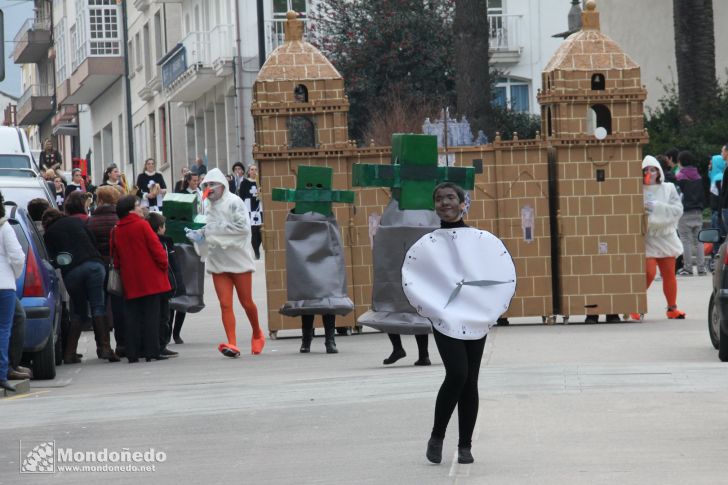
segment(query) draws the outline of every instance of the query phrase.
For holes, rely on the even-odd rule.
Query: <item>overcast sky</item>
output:
[[[13,40],[18,31],[25,20],[33,16],[33,0],[0,0],[0,7],[4,14],[4,36],[5,56],[4,60],[5,64],[5,80],[0,83],[0,91],[19,97],[22,93],[20,91],[20,66],[13,63],[12,54],[14,46]]]

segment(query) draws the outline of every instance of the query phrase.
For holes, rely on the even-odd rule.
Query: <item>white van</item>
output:
[[[0,170],[5,171],[18,171],[18,169],[28,169],[34,171],[36,175],[40,171],[32,153],[25,131],[17,127],[11,126],[0,126]]]

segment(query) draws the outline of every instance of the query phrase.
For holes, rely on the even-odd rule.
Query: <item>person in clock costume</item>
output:
[[[445,368],[446,374],[436,399],[433,426],[426,453],[428,460],[434,463],[441,463],[443,443],[447,426],[457,405],[459,427],[458,462],[466,464],[474,461],[471,451],[471,442],[479,407],[478,382],[479,370],[488,331],[506,308],[515,290],[515,269],[510,256],[500,240],[491,234],[468,227],[463,221],[465,206],[465,193],[462,188],[452,182],[443,182],[436,187],[433,193],[435,211],[441,222],[441,229],[425,236],[408,251],[402,271],[403,288],[410,302],[420,314],[429,318],[432,323],[434,339]],[[489,269],[477,280],[470,269],[477,265],[462,264],[469,256],[461,254],[452,257],[453,263],[437,278],[442,281],[455,280],[453,292],[448,285],[437,284],[437,293],[432,293],[432,286],[408,272],[409,265],[432,266],[432,257],[443,256],[437,243],[438,237],[449,251],[462,252],[467,238],[478,242],[481,238],[495,242],[498,252],[487,255]],[[463,307],[464,300],[473,300],[500,301],[485,315],[476,308]],[[501,298],[481,297],[480,291],[499,291],[505,296]],[[506,273],[497,270],[499,255],[503,257]],[[503,285],[497,290],[485,289],[494,285]],[[447,300],[435,303],[438,296]],[[470,319],[465,315],[477,315]],[[506,281],[491,281],[505,278]]]

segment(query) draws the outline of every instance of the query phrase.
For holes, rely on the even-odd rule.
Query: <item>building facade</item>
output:
[[[16,124],[28,128],[29,141],[33,148],[40,148],[42,140],[51,136],[52,128],[52,116],[55,112],[54,94],[55,76],[52,55],[53,48],[52,29],[52,2],[47,0],[34,0],[34,15],[24,21],[14,37],[14,47],[12,53],[13,62],[21,65],[21,94],[16,107]]]

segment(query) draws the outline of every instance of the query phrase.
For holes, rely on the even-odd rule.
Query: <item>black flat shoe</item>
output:
[[[168,357],[161,355],[157,355],[159,356],[152,357],[148,357],[146,358],[146,362],[151,362],[149,361],[156,360],[160,361],[163,360],[168,360]]]
[[[162,350],[161,349],[160,355],[170,358],[176,357],[180,354],[178,352],[170,350],[166,348]]]
[[[16,388],[12,385],[6,380],[0,380],[0,388],[1,388],[8,391],[15,392],[16,392]]]
[[[184,343],[183,339],[179,336],[173,336],[174,343],[177,344],[184,344]]]
[[[384,359],[383,362],[384,365],[388,365],[392,364],[405,357],[406,356],[406,352],[402,349],[395,349],[388,358]]]
[[[416,366],[430,366],[431,364],[429,357],[421,357],[413,364]]]
[[[441,463],[442,457],[443,440],[435,438],[430,438],[427,445],[426,457],[430,462],[438,464]]]
[[[458,447],[458,463],[463,464],[470,464],[474,462],[474,459],[471,453],[471,447],[464,448],[466,447]]]

